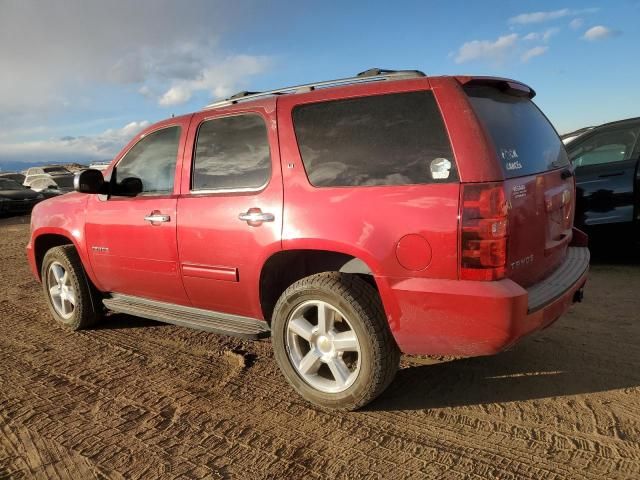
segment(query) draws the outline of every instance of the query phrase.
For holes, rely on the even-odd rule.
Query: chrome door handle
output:
[[[155,211],[151,213],[151,214],[144,217],[144,220],[152,223],[160,223],[169,222],[170,220],[170,216],[168,215],[162,214],[156,211]]]
[[[265,222],[272,222],[275,220],[275,216],[270,213],[264,213],[258,208],[251,208],[245,213],[241,213],[238,217],[241,221],[245,221],[251,226],[258,226]]]

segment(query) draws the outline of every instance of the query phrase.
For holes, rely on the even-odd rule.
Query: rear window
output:
[[[476,114],[485,127],[492,139],[506,178],[510,178],[534,174],[569,165],[568,159],[562,142],[557,133],[547,119],[532,101],[528,98],[509,95],[491,87],[475,86],[464,88]]]
[[[439,110],[431,92],[421,91],[405,93],[373,96],[302,105],[295,108],[293,112],[294,127],[305,169],[311,184],[318,187],[392,185],[422,184],[455,181],[457,177],[452,151]]]

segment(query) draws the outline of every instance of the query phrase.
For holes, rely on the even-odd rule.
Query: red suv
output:
[[[590,259],[585,234],[573,228],[575,181],[563,145],[551,124],[531,100],[535,91],[520,82],[499,78],[460,76],[427,77],[421,72],[371,69],[355,77],[258,93],[243,92],[195,113],[158,122],[131,140],[104,173],[89,169],[75,177],[75,193],[45,201],[33,210],[28,256],[34,274],[41,280],[54,318],[75,330],[92,324],[107,310],[251,339],[271,335],[276,359],[287,379],[304,398],[327,408],[357,409],[377,397],[392,380],[398,368],[400,353],[464,356],[491,355],[513,345],[519,338],[551,324],[582,296]]]

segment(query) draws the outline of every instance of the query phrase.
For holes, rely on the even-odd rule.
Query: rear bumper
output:
[[[511,346],[524,336],[548,326],[565,313],[574,301],[579,300],[588,275],[589,253],[587,247],[569,247],[567,257],[563,263],[550,277],[528,289],[523,288],[509,279],[493,282],[442,280],[421,278],[400,279],[379,278],[378,285],[386,284],[382,295],[392,332],[401,350],[408,354],[421,354],[467,356],[491,355]]]

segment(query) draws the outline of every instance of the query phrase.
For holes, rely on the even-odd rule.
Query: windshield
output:
[[[548,120],[530,99],[506,94],[493,87],[483,86],[471,86],[465,88],[475,113],[490,135],[493,142],[506,178],[510,178],[534,174],[569,165],[567,155],[561,140]]]
[[[63,167],[46,167],[42,169],[45,173],[52,174],[67,174],[71,173],[70,171]]]
[[[26,189],[26,188],[15,181],[11,179],[7,178],[0,178],[0,190],[21,190]]]

